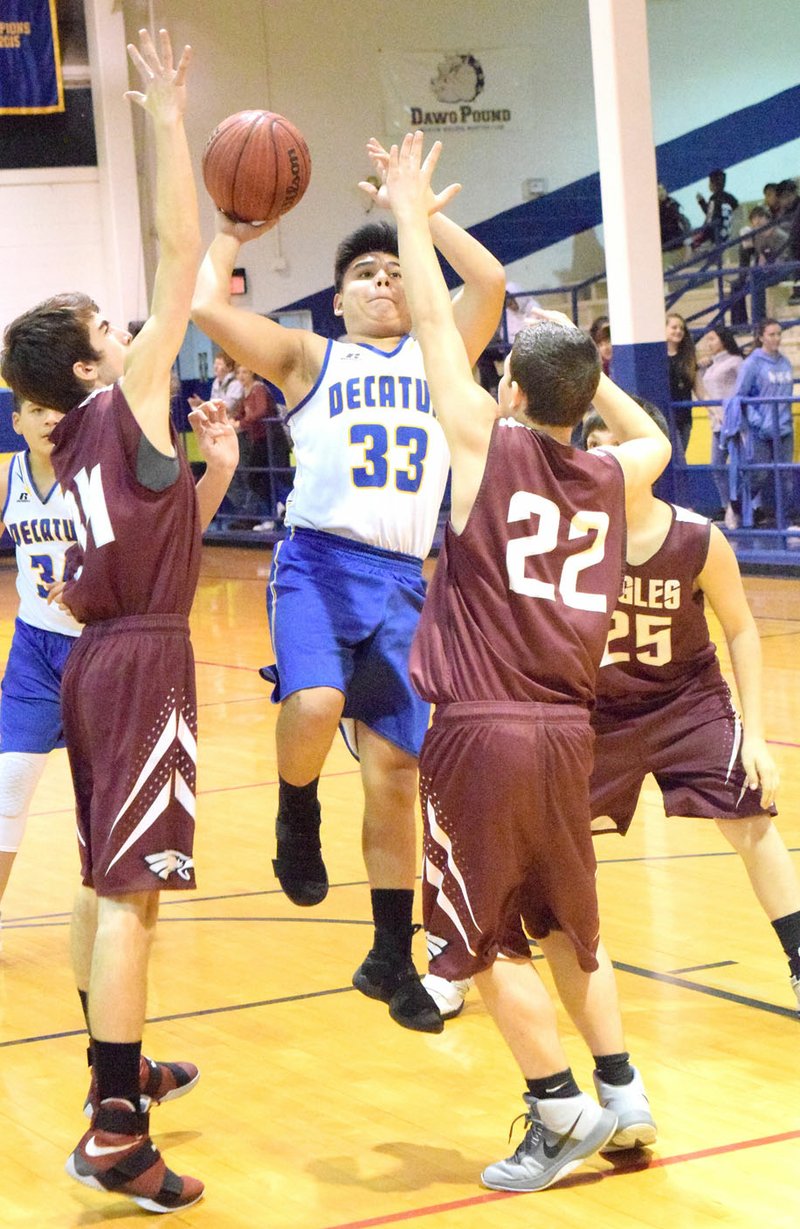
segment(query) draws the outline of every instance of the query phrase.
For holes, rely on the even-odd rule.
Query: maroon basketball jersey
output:
[[[65,415],[52,434],[56,444],[51,460],[68,502],[74,501],[74,521],[79,542],[66,554],[69,583],[64,594],[78,621],[88,623],[141,614],[189,614],[198,578],[201,547],[199,515],[193,479],[183,453],[178,446],[179,474],[175,482],[163,491],[151,491],[137,479],[137,458],[143,434],[118,384],[98,390],[79,407]]]
[[[625,541],[624,487],[622,470],[613,455],[598,449],[586,454],[508,418],[494,425],[482,484],[463,533],[456,535],[449,525],[411,652],[410,669],[413,684],[422,697],[437,704],[460,701],[527,701],[590,704],[611,615],[621,588]]]
[[[702,590],[695,588],[695,580],[706,564],[711,526],[707,519],[689,510],[673,506],[673,521],[663,544],[647,562],[637,566],[626,564],[623,590],[616,607],[597,681],[597,719],[618,718],[654,709],[688,688],[705,690],[725,686],[707,626]]]

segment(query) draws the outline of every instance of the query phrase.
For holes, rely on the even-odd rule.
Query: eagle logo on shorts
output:
[[[170,849],[157,853],[144,856],[150,870],[160,878],[166,880],[171,874],[175,873],[184,880],[190,880],[190,871],[194,866],[193,857],[175,850]]]

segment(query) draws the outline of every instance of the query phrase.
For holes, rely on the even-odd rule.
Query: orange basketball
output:
[[[216,127],[209,138],[202,157],[202,171],[206,188],[219,209],[234,221],[263,222],[276,219],[290,210],[300,201],[310,182],[311,160],[305,139],[291,122],[279,114],[261,110],[245,110],[229,116]]]

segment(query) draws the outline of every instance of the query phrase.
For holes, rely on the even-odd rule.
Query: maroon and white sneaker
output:
[[[148,1100],[148,1107],[167,1101],[174,1100],[190,1092],[199,1080],[199,1069],[189,1062],[173,1063],[157,1062],[141,1054],[140,1059],[140,1095]],[[83,1111],[86,1118],[91,1118],[98,1108],[96,1080],[92,1069],[92,1078]],[[91,1065],[91,1048],[86,1052]]]
[[[166,1213],[187,1208],[199,1201],[204,1191],[204,1183],[192,1177],[180,1176],[169,1169],[149,1136],[149,1114],[144,1110],[137,1111],[131,1102],[123,1099],[110,1098],[102,1101],[94,1116],[92,1124],[66,1162],[66,1171],[73,1178],[92,1189],[124,1195],[149,1212]]]

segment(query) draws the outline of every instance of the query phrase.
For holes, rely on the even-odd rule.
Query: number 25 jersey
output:
[[[706,564],[710,533],[709,520],[690,510],[672,505],[672,524],[663,543],[646,562],[638,565],[626,564],[623,588],[614,611],[607,645],[598,676],[596,717],[619,720],[662,707],[677,695],[686,694],[689,704],[703,691],[726,689],[705,616],[703,591],[694,584]]]
[[[287,502],[287,525],[328,532],[386,550],[423,558],[430,552],[449,467],[449,453],[442,428],[434,416],[418,341],[408,335],[390,352],[365,344],[329,341],[320,375],[311,391],[286,417],[292,434],[297,469],[294,486]]]
[[[611,615],[621,589],[625,539],[624,485],[622,470],[613,454],[597,449],[588,454],[560,443],[509,418],[494,425],[481,486],[463,532],[457,536],[449,524],[411,652],[410,673],[417,692],[432,703],[526,701],[591,705]]]

